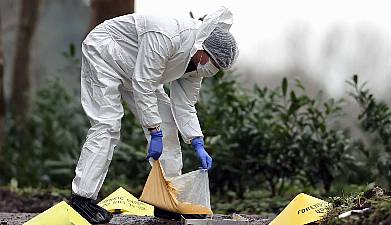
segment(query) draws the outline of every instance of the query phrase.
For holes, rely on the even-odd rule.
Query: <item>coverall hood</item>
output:
[[[212,12],[207,14],[207,15],[202,22],[197,31],[196,38],[194,45],[190,53],[191,57],[195,54],[197,50],[203,50],[203,49],[202,45],[205,40],[212,32],[217,26],[227,31],[231,28],[233,21],[233,15],[231,11],[227,8],[223,6],[221,6],[216,10]]]

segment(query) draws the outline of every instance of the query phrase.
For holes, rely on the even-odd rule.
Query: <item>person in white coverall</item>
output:
[[[82,43],[81,90],[81,104],[91,123],[76,169],[76,175],[72,183],[71,206],[91,223],[107,223],[113,216],[94,202],[104,181],[116,146],[120,138],[121,120],[125,112],[120,101],[124,100],[143,128],[149,144],[147,158],[159,159],[167,177],[177,176],[181,174],[182,164],[182,155],[178,135],[179,131],[185,143],[192,144],[204,170],[212,167],[212,159],[204,149],[203,137],[195,106],[203,77],[213,76],[221,69],[230,69],[238,54],[237,45],[229,30],[232,24],[232,14],[226,7],[222,7],[207,15],[202,22],[194,19],[182,19],[134,14],[130,14],[107,20],[93,29]],[[164,92],[163,84],[170,84],[170,97]]]

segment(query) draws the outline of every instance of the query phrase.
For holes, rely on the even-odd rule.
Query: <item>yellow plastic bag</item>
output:
[[[143,190],[142,194],[139,199],[156,207],[172,212],[183,214],[213,214],[210,205],[210,196],[208,174],[206,170],[198,170],[179,176],[171,178],[165,178],[163,170],[159,161],[154,161],[153,165]]]

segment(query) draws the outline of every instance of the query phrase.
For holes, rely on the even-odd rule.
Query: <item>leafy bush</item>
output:
[[[214,78],[206,79],[202,88],[199,102],[197,106],[200,120],[206,139],[207,148],[213,156],[214,166],[210,173],[211,179],[211,185],[212,191],[223,193],[228,190],[238,193],[243,193],[246,189],[246,183],[251,179],[246,172],[250,169],[245,161],[250,155],[245,154],[245,147],[240,151],[236,150],[241,147],[238,135],[242,136],[245,122],[248,114],[252,108],[252,103],[247,95],[239,89],[235,81],[222,79],[225,74],[221,73]]]
[[[315,98],[306,95],[304,87],[298,81],[295,87],[298,91],[288,89],[288,80],[284,78],[280,88],[272,89],[255,87],[253,92],[245,92],[239,88],[233,79],[226,78],[223,74],[219,74],[216,78],[212,78],[206,88],[203,88],[198,106],[200,119],[206,134],[206,142],[214,157],[216,167],[211,171],[212,189],[222,194],[229,190],[242,194],[252,189],[267,188],[273,196],[283,193],[285,187],[295,183],[298,179],[304,185],[316,186],[322,184],[327,191],[334,179],[338,175],[342,165],[350,160],[348,153],[355,148],[355,144],[344,132],[333,127],[333,122],[342,116],[342,100],[336,101],[332,99],[323,100],[320,94]]]
[[[372,173],[373,179],[377,179],[378,183],[391,187],[391,110],[389,106],[382,102],[378,102],[366,87],[366,83],[360,84],[359,85],[358,76],[354,75],[351,81],[347,81],[354,90],[350,94],[357,102],[361,109],[361,111],[358,118],[361,123],[361,126],[363,130],[376,135],[373,140],[372,140],[367,152],[368,163],[368,167],[374,167],[377,169]]]
[[[13,124],[9,130],[6,138],[5,159],[6,164],[4,171],[8,178],[16,177],[21,185],[55,184],[62,185],[69,183],[73,173],[74,167],[76,165],[80,147],[85,135],[88,122],[82,111],[80,104],[71,93],[57,78],[48,82],[46,87],[37,92],[36,96],[33,98],[31,112],[27,112],[26,122],[22,124]]]

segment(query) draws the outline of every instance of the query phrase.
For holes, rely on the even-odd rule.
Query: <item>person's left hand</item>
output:
[[[194,148],[199,158],[203,169],[205,169],[210,170],[212,166],[212,159],[206,151],[204,147],[204,142],[202,137],[197,137],[199,138],[194,138],[191,143],[193,148]]]

